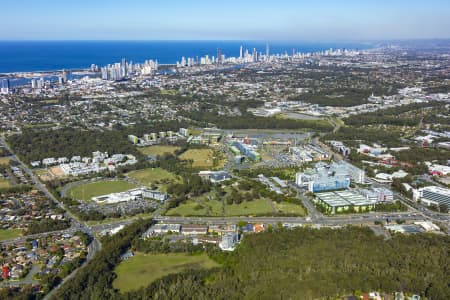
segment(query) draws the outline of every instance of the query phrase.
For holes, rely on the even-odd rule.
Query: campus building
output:
[[[303,187],[307,187],[310,192],[319,192],[343,189],[348,189],[351,181],[358,183],[364,183],[365,179],[364,171],[359,169],[348,163],[340,161],[329,165],[322,162],[317,163],[313,169],[309,169],[303,172],[296,173],[296,185]]]
[[[181,232],[184,235],[206,235],[208,230],[208,226],[204,225],[188,224],[184,225],[182,225]]]
[[[330,170],[338,175],[341,174],[345,176],[350,176],[352,181],[359,184],[364,184],[365,182],[365,172],[362,170],[356,167],[351,164],[344,161],[339,161],[334,163],[330,166]]]
[[[326,213],[330,214],[343,213],[352,211],[359,212],[365,212],[373,210],[375,207],[376,201],[370,200],[366,198],[360,194],[356,192],[350,191],[339,191],[335,192],[329,192],[319,193],[315,194],[315,200],[316,204],[320,206],[324,209]]]
[[[212,182],[212,183],[216,183],[228,180],[229,179],[231,179],[231,175],[228,172],[224,171],[201,171],[197,174],[201,177]]]
[[[450,189],[446,188],[443,188],[435,186],[428,186],[419,189],[418,192],[419,199],[424,203],[428,205],[434,205],[438,206],[442,204],[446,205],[449,210],[450,208]]]
[[[289,151],[292,155],[294,159],[303,162],[308,162],[326,160],[330,159],[330,156],[328,152],[317,146],[312,144],[308,144],[303,146],[299,147],[298,146],[289,148]]]
[[[316,168],[307,170],[304,172],[300,172],[296,174],[296,184],[302,187],[306,187],[309,191],[314,193],[319,192],[335,190],[344,189],[348,189],[350,186],[350,178],[347,176],[339,175],[329,172],[327,168],[318,167],[316,164]]]
[[[189,129],[183,128],[179,128],[179,129],[178,133],[183,136],[186,137],[188,137],[190,134]]]
[[[201,135],[194,137],[195,136],[190,136],[188,140],[188,143],[192,144],[205,145],[216,144],[220,141],[221,137],[221,134],[217,133],[202,133]]]
[[[138,144],[139,142],[139,138],[137,136],[133,135],[128,135],[128,138],[130,142],[134,144]]]
[[[166,234],[170,232],[173,233],[179,234],[181,229],[181,225],[179,224],[168,224],[158,223],[149,228],[143,235],[143,238],[149,238],[155,235]]]
[[[126,202],[141,199],[152,199],[157,200],[162,202],[168,199],[168,195],[155,190],[151,190],[144,188],[138,188],[134,189],[119,193],[114,193],[93,197],[92,200],[99,203],[113,204],[114,203]]]
[[[377,202],[377,203],[382,202],[393,202],[394,200],[394,195],[392,191],[388,189],[384,188],[375,188],[371,189],[359,189],[358,192],[369,200]]]
[[[342,142],[338,141],[332,141],[328,142],[330,143],[334,150],[345,156],[348,156],[350,153],[350,148],[346,147]]]
[[[245,156],[251,160],[255,162],[257,162],[261,160],[261,158],[260,154],[256,151],[255,151],[251,145],[249,145],[235,141],[234,141],[231,146],[232,147],[234,146],[235,149],[238,149],[241,154]],[[232,148],[231,147],[231,151],[235,152],[236,151]]]
[[[162,141],[160,140],[165,140],[172,143],[178,140],[178,138],[185,138],[184,134],[187,134],[187,129],[182,128],[179,130],[183,133],[176,132],[169,130],[170,131],[153,132],[147,133],[142,136],[142,138],[138,137],[134,135],[129,135],[128,138],[130,142],[136,145],[141,146],[149,146],[158,144]]]

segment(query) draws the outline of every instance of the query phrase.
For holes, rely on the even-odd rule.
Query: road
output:
[[[305,196],[303,195],[304,191],[295,184],[296,183],[290,182],[288,184],[291,188],[297,192],[297,198],[301,199],[303,204],[307,210],[308,212],[309,217],[313,220],[318,220],[323,218],[323,215],[319,212],[311,201]]]
[[[59,288],[65,283],[70,280],[83,268],[91,261],[97,251],[101,250],[101,246],[100,242],[96,239],[94,239],[90,244],[88,248],[88,254],[85,262],[78,268],[62,280],[62,281],[59,285],[55,287],[47,294],[45,296],[43,299],[46,300],[52,299],[52,298],[56,293]]]
[[[315,138],[313,141],[313,144],[317,145],[323,149],[324,149],[329,153],[333,155],[333,160],[337,162],[338,161],[344,160],[343,156],[339,153],[334,152],[330,147],[319,140],[319,138]]]
[[[431,221],[438,222],[442,224],[448,228],[447,232],[450,233],[450,215],[448,214],[432,211],[425,207],[411,200],[400,193],[394,191],[394,198],[400,200],[403,204],[407,206],[409,210],[422,215],[426,219]],[[388,190],[393,188],[389,185],[379,183],[371,179],[368,179],[372,186],[379,187],[387,188]]]
[[[63,203],[58,200],[37,177],[27,165],[23,162],[20,159],[13,151],[6,142],[3,136],[0,139],[0,145],[4,147],[11,153],[11,157],[17,162],[18,162],[24,171],[30,178],[34,184],[36,188],[37,188],[42,192],[60,208],[65,211],[65,216],[71,223],[73,227],[86,233],[90,234],[89,228],[85,224],[78,221],[77,217],[70,212],[70,210],[66,209]]]
[[[59,202],[54,196],[47,188],[37,177],[26,164],[21,161],[19,157],[15,154],[9,146],[4,139],[4,137],[0,137],[0,144],[8,150],[11,154],[12,159],[19,163],[25,173],[29,176],[36,188],[37,188],[42,192],[59,207],[63,209],[66,213],[66,217],[70,220],[72,224],[81,225],[73,214],[66,210],[63,203]]]
[[[5,244],[25,241],[30,238],[38,238],[47,235],[57,233],[73,233],[79,230],[89,235],[92,239],[92,241],[88,247],[88,254],[86,262],[83,265],[87,264],[101,248],[101,243],[96,238],[93,230],[89,227],[79,221],[70,211],[65,208],[64,204],[57,199],[37,177],[27,165],[23,162],[20,159],[9,146],[6,142],[3,136],[0,136],[0,146],[2,146],[11,153],[11,158],[19,163],[25,173],[30,177],[36,188],[42,192],[59,207],[65,211],[65,216],[71,223],[71,228],[60,231],[43,233],[35,235],[30,235],[21,237],[11,240],[2,241],[2,244]],[[77,271],[79,268],[66,277],[63,282],[68,281]],[[61,284],[53,290],[52,293],[58,289],[61,285]]]
[[[163,216],[155,217],[154,220],[167,223],[188,224],[194,223],[217,224],[222,224],[237,223],[241,221],[255,223],[268,223],[272,224],[283,223],[306,224],[325,225],[327,226],[353,224],[365,224],[372,223],[376,221],[385,221],[386,219],[395,220],[412,221],[417,220],[423,220],[424,218],[421,214],[404,212],[400,213],[374,213],[350,215],[346,215],[330,217],[324,217],[315,220],[302,217],[221,217],[173,217]]]
[[[311,201],[304,195],[304,191],[298,187],[291,181],[288,185],[297,192],[297,196],[301,199],[308,212],[308,217],[177,217],[157,216],[153,218],[159,222],[182,224],[198,223],[215,224],[222,224],[237,223],[241,221],[255,223],[271,223],[269,224],[286,223],[332,226],[340,226],[349,224],[360,225],[372,225],[376,221],[396,220],[407,221],[419,221],[428,220],[440,223],[447,227],[450,234],[450,216],[445,214],[440,214],[425,209],[419,210],[407,203],[403,195],[396,193],[395,196],[408,206],[409,211],[403,212],[373,212],[362,214],[356,214],[329,216],[325,216],[319,212]]]
[[[29,271],[25,278],[22,279],[17,281],[12,281],[4,282],[0,283],[0,287],[15,287],[19,286],[28,285],[38,284],[40,282],[38,282],[32,277],[40,271],[40,266],[38,265],[33,265],[32,269]]]
[[[318,226],[343,226],[348,224],[359,225],[372,225],[376,221],[385,221],[386,219],[408,221],[417,221],[426,219],[444,224],[450,233],[450,216],[436,213],[423,208],[418,209],[412,206],[404,196],[396,194],[399,199],[408,206],[410,211],[406,212],[386,213],[378,213],[374,212],[365,214],[345,215],[331,217],[322,215],[308,198],[304,196],[304,191],[299,188],[290,182],[290,187],[294,189],[308,211],[308,217],[168,217],[155,213],[154,220],[167,223],[186,224],[196,223],[215,224],[220,224],[237,223],[241,221],[255,223],[275,224],[280,223],[306,224]],[[95,238],[95,234],[104,230],[109,230],[118,226],[131,224],[134,220],[132,219],[119,221],[106,224],[91,225],[87,225],[81,222],[47,189],[27,166],[14,153],[5,141],[3,137],[0,137],[0,146],[3,145],[12,155],[11,157],[20,164],[25,173],[27,173],[37,188],[66,212],[66,217],[71,221],[72,227],[66,230],[30,235],[0,242],[5,245],[26,241],[31,238],[37,238],[56,233],[71,233],[80,230],[92,237],[92,241],[88,248],[88,252],[87,259],[80,268],[78,268],[63,280],[62,283],[52,290],[44,299],[50,299],[56,292],[60,286],[75,276],[79,270],[89,263],[95,255],[101,248],[100,242]],[[335,159],[340,159],[341,157],[335,155]]]

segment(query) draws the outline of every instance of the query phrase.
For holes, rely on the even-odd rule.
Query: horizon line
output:
[[[402,38],[380,39],[309,39],[0,39],[0,42],[238,42],[242,41],[249,42],[269,42],[273,43],[290,42],[303,42],[314,43],[337,42],[353,42],[368,43],[373,42],[418,41],[441,41],[450,40],[450,36],[445,38]]]

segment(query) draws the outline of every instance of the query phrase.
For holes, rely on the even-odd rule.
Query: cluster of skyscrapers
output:
[[[240,46],[240,53],[239,57],[227,57],[222,53],[222,49],[220,48],[217,49],[217,56],[212,56],[206,55],[202,57],[198,58],[198,57],[194,58],[190,57],[187,58],[183,56],[180,61],[176,63],[177,67],[190,67],[196,65],[224,64],[225,63],[247,63],[260,62],[264,61],[268,62],[271,60],[270,51],[269,45],[267,43],[265,54],[256,50],[254,47],[251,52],[247,49],[244,50],[243,46]]]
[[[265,54],[254,47],[251,51],[240,45],[239,53],[239,57],[226,57],[222,52],[221,48],[217,48],[217,56],[212,56],[206,55],[202,57],[197,57],[195,58],[182,56],[181,61],[176,62],[177,67],[191,67],[197,65],[207,65],[216,64],[218,65],[227,63],[236,64],[262,62],[271,62],[277,57],[292,59],[300,59],[318,56],[352,56],[357,55],[361,52],[357,51],[344,49],[333,49],[317,52],[309,52],[305,53],[297,52],[294,48],[290,56],[286,51],[284,54],[270,55],[270,48],[268,44],[266,44]]]
[[[288,55],[288,53],[282,54],[271,55],[269,45],[266,44],[265,54],[255,48],[249,50],[240,45],[238,57],[226,57],[221,48],[217,48],[217,56],[212,56],[206,55],[202,57],[182,57],[180,61],[176,63],[177,68],[191,67],[201,65],[240,64],[262,62],[271,62],[276,59],[280,58],[284,59],[305,58],[310,58],[316,56],[353,56],[359,54],[359,51],[340,49],[335,50],[331,49],[323,51],[317,52],[300,53],[293,50],[292,55]],[[94,73],[100,72],[102,80],[120,81],[134,76],[155,74],[158,71],[159,65],[157,60],[146,60],[144,63],[136,64],[123,58],[120,62],[109,64],[101,68],[93,63],[89,70]],[[41,78],[31,78],[31,86],[32,90],[42,90],[45,86],[46,82],[42,76]],[[9,79],[1,79],[0,94],[7,94],[11,93],[11,88]],[[68,73],[64,69],[58,77],[58,81],[60,85],[67,83],[68,77]]]
[[[32,90],[40,90],[44,88],[46,83],[44,76],[39,78],[32,78],[31,81],[31,86]],[[68,78],[68,74],[64,69],[61,74],[58,77],[58,83],[61,85],[67,83]]]
[[[105,80],[110,80],[117,81],[122,80],[134,74],[146,75],[150,75],[155,73],[158,69],[158,61],[148,60],[141,64],[133,64],[133,62],[127,62],[124,57],[121,62],[110,65],[109,63],[107,66],[101,68],[101,78]]]
[[[44,88],[44,86],[45,82],[43,77],[39,78],[40,79],[35,78],[31,79],[31,88],[34,90],[38,89],[39,90],[43,88]]]
[[[305,58],[312,57],[316,55],[355,55],[359,53],[358,51],[344,50],[339,49],[335,50],[332,49],[314,53],[298,53],[293,50],[291,57],[286,53],[283,55],[270,55],[270,49],[267,43],[265,53],[258,51],[255,47],[251,51],[240,45],[239,53],[239,57],[226,57],[221,48],[217,48],[217,56],[212,56],[206,55],[202,57],[182,57],[180,61],[175,64],[180,68],[201,65],[242,64],[246,63],[267,62],[273,61],[276,57],[293,58]],[[158,70],[159,65],[157,60],[147,60],[141,64],[134,64],[123,58],[119,63],[109,64],[101,68],[94,64],[91,65],[90,72],[100,72],[103,80],[119,81],[137,75],[150,75],[155,74]],[[45,82],[43,77],[39,78],[33,78],[31,81],[31,88],[34,90],[40,90],[45,87]],[[10,83],[8,79],[3,79],[1,83],[1,88],[0,93],[7,94],[11,92]],[[59,84],[62,85],[66,83],[68,79],[68,74],[64,69],[58,79]]]
[[[306,58],[318,55],[324,55],[328,56],[353,55],[359,54],[359,51],[345,50],[335,50],[331,49],[324,51],[312,53],[300,53],[293,50],[291,56],[286,53],[282,55],[279,54],[275,55],[270,55],[270,48],[268,44],[266,44],[265,54],[255,48],[251,50],[247,49],[240,45],[239,53],[239,57],[226,57],[221,48],[217,48],[217,55],[215,56],[206,55],[201,57],[187,57],[183,56],[180,61],[176,62],[176,66],[179,68],[196,66],[201,65],[242,64],[246,63],[267,62],[271,62],[277,57],[294,59],[292,58]],[[101,68],[100,67],[101,78],[105,80],[120,81],[135,75],[151,75],[158,71],[158,61],[150,60],[145,61],[143,64],[134,64],[131,62],[127,62],[125,58],[119,63],[109,64]],[[98,66],[92,64],[91,71],[96,72],[99,70]]]
[[[116,81],[124,79],[128,74],[128,70],[133,68],[133,65],[131,61],[128,65],[126,59],[122,59],[121,63],[116,63],[112,65],[109,64],[101,69],[101,75],[102,79],[107,80],[112,80]]]

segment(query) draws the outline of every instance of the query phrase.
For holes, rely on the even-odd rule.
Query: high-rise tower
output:
[[[122,78],[127,76],[127,62],[125,58],[122,58],[122,60],[120,66],[120,74]]]
[[[9,79],[4,79],[2,80],[1,91],[2,93],[7,94],[9,93],[10,86],[10,82]]]
[[[217,64],[222,64],[222,57],[221,48],[218,48],[217,51]]]

